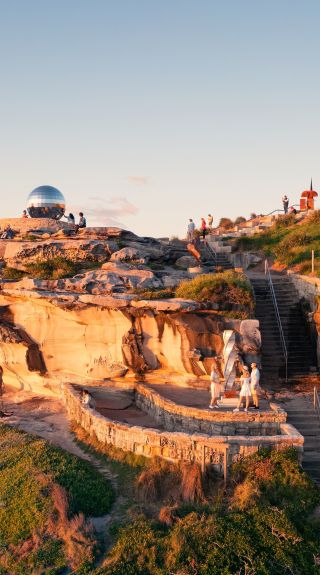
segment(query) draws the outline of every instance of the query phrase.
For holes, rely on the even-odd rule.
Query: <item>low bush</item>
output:
[[[14,280],[18,281],[22,279],[26,274],[27,273],[23,271],[18,269],[5,266],[1,271],[1,276],[2,274],[3,279],[10,280]]]
[[[31,277],[39,279],[58,279],[67,277],[71,277],[77,274],[82,267],[81,263],[71,261],[62,257],[58,257],[27,264],[26,267],[28,273]]]
[[[254,304],[252,289],[246,277],[242,274],[232,271],[226,271],[221,273],[200,275],[190,280],[185,280],[180,283],[176,290],[176,297],[195,300],[201,302],[208,302],[217,303],[220,310],[231,310],[237,307],[236,311],[240,311],[244,312],[248,315],[253,312]]]
[[[174,290],[168,288],[162,289],[140,289],[136,288],[138,289],[133,290],[133,293],[137,295],[137,299],[142,300],[146,299],[147,300],[167,299],[170,298],[174,297]]]

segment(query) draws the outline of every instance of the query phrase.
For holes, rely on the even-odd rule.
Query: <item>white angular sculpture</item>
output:
[[[235,332],[232,330],[224,330],[223,334],[224,348],[223,353],[224,365],[224,369],[225,389],[228,390],[232,389],[235,380],[236,374],[236,370],[235,363],[238,357],[236,346],[235,337]]]

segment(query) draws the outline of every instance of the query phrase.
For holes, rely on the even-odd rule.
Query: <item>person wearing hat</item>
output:
[[[247,412],[248,410],[251,396],[250,381],[250,375],[249,370],[247,366],[243,366],[242,370],[242,375],[240,379],[241,384],[241,388],[237,407],[232,411],[235,412],[239,412],[242,402],[243,399],[245,399],[245,406],[244,411]]]
[[[255,409],[259,409],[259,400],[260,380],[260,372],[255,362],[251,363],[251,365],[252,370],[251,373],[251,386],[250,384],[252,398],[253,400],[253,408]]]

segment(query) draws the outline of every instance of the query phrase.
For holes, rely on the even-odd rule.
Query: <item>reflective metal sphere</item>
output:
[[[29,194],[27,202],[27,209],[31,218],[46,218],[59,219],[64,215],[65,209],[65,201],[64,197],[60,191],[52,186],[45,185],[36,188]]]

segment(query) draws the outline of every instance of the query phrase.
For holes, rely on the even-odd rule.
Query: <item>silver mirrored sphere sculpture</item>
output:
[[[29,194],[27,202],[27,208],[30,218],[50,218],[58,220],[64,215],[65,209],[65,199],[62,193],[57,189],[51,186],[43,185],[35,189]]]

